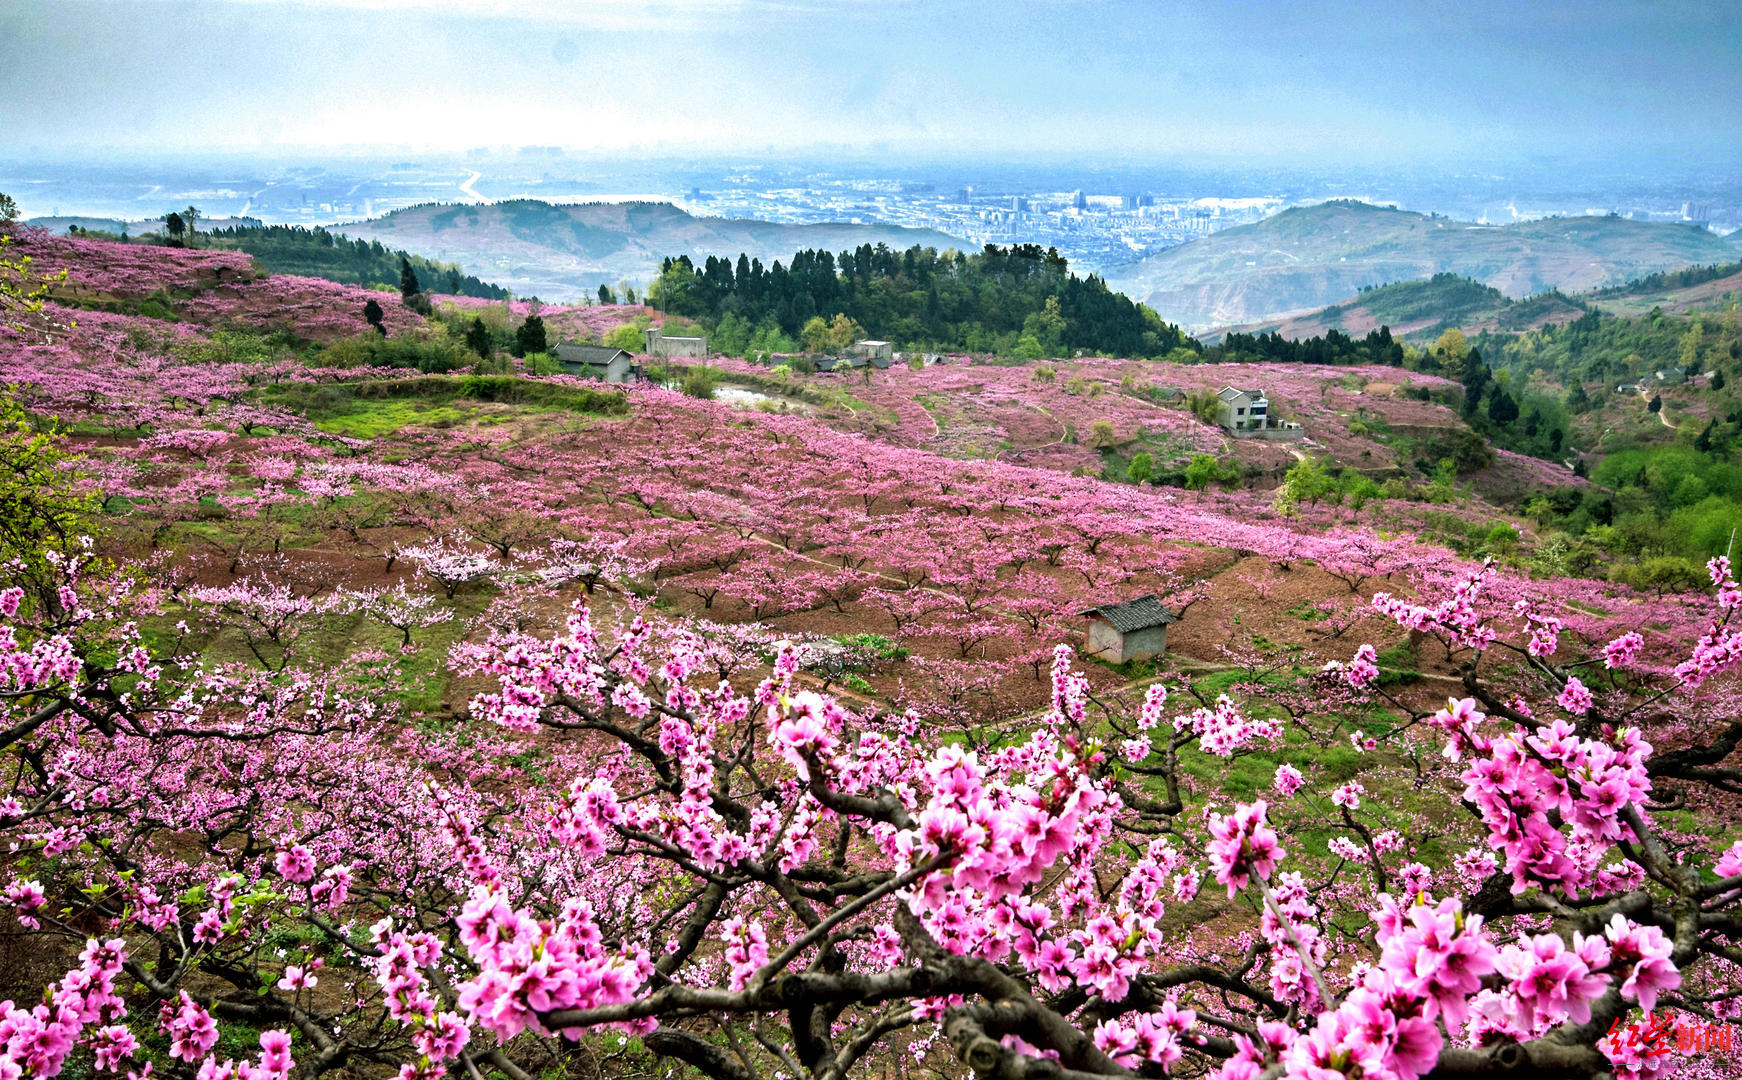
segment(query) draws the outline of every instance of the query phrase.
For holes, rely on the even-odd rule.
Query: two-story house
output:
[[[1222,404],[1219,422],[1224,428],[1237,431],[1242,430],[1263,429],[1269,425],[1269,403],[1262,390],[1241,390],[1228,386],[1220,390],[1217,396]]]

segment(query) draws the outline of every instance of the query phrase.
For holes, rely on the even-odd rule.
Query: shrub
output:
[[[1127,469],[1127,477],[1132,483],[1139,484],[1147,483],[1154,479],[1155,475],[1153,459],[1151,454],[1145,450],[1134,455]]]
[[[1689,560],[1673,556],[1656,556],[1634,563],[1618,563],[1611,567],[1609,577],[1611,581],[1655,592],[1659,597],[1669,592],[1693,591],[1705,584],[1706,574],[1702,565]]]
[[[705,367],[696,367],[688,370],[682,381],[682,391],[685,395],[699,399],[710,400],[714,399],[717,382],[716,374],[713,369]]]
[[[604,345],[611,348],[618,348],[638,354],[646,349],[646,339],[644,331],[631,322],[617,327],[604,337]]]
[[[1187,488],[1193,490],[1202,490],[1208,487],[1211,483],[1238,478],[1238,466],[1230,465],[1226,472],[1214,456],[1204,453],[1200,453],[1193,456],[1184,473],[1184,483]]]

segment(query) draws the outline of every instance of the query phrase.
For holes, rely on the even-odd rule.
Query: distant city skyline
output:
[[[115,0],[0,6],[0,157],[196,152],[294,153],[298,150],[458,152],[477,146],[548,145],[583,153],[797,154],[817,151],[939,159],[1024,155],[1308,162],[1500,161],[1547,155],[1641,170],[1734,164],[1742,155],[1742,6],[1731,2],[1460,3],[1308,4],[1230,0],[1169,4],[1043,0],[994,4],[751,0],[516,0]]]

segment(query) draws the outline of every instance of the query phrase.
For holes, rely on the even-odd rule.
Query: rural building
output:
[[[705,357],[707,353],[707,340],[705,336],[691,337],[665,336],[659,327],[653,327],[646,330],[647,354],[664,357]]]
[[[817,372],[848,372],[869,366],[880,370],[890,368],[890,359],[874,356],[869,357],[858,354],[841,355],[817,357],[814,361]]]
[[[1304,438],[1304,429],[1296,422],[1279,420],[1271,415],[1268,399],[1262,390],[1241,390],[1226,385],[1216,394],[1220,404],[1218,423],[1239,438],[1260,438],[1270,440],[1287,440]]]
[[[624,349],[562,343],[555,346],[552,352],[567,374],[597,378],[610,383],[630,382],[638,371],[632,355]]]
[[[1078,614],[1087,618],[1086,653],[1114,664],[1161,655],[1166,651],[1166,626],[1177,621],[1177,616],[1166,608],[1157,596],[1148,594],[1126,602],[1104,605],[1083,611]]]
[[[1159,402],[1173,403],[1183,401],[1186,397],[1185,392],[1181,387],[1168,385],[1154,385],[1149,390],[1149,394],[1152,399]]]
[[[872,361],[878,367],[887,368],[894,357],[892,345],[889,341],[861,340],[850,346],[848,351],[850,355]]]
[[[1222,404],[1218,422],[1229,430],[1243,430],[1267,427],[1269,403],[1262,390],[1243,391],[1226,385],[1216,395]]]

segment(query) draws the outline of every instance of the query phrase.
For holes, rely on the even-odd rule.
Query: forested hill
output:
[[[1590,307],[1582,296],[1569,296],[1553,290],[1515,301],[1491,286],[1459,275],[1437,273],[1431,279],[1399,282],[1367,289],[1318,311],[1203,333],[1198,338],[1210,344],[1236,332],[1257,335],[1271,333],[1296,342],[1337,331],[1356,335],[1386,326],[1395,336],[1431,340],[1448,328],[1457,327],[1472,333],[1484,330],[1515,331],[1568,322],[1581,316]]]
[[[1313,206],[1291,208],[1255,224],[1231,228],[1149,256],[1113,276],[1112,284],[1191,329],[1248,323],[1332,305],[1368,286],[1430,277],[1440,273],[1468,276],[1515,299],[1556,289],[1569,293],[1614,285],[1660,270],[1733,261],[1739,249],[1735,238],[1721,237],[1697,226],[1601,216],[1551,218],[1491,226],[1344,200]]]
[[[842,222],[798,224],[696,216],[666,202],[551,204],[529,198],[486,204],[413,206],[370,221],[338,227],[345,235],[372,240],[479,268],[521,295],[535,294],[549,301],[593,294],[601,283],[615,288],[626,281],[638,288],[657,274],[663,257],[685,253],[698,260],[709,254],[745,252],[768,263],[807,248],[838,250],[867,243],[903,248],[913,244],[972,249],[968,242],[939,232],[884,224]]]
[[[1156,357],[1197,345],[1149,309],[1112,290],[1098,276],[1075,276],[1057,250],[1044,251],[1036,245],[988,246],[972,255],[915,246],[903,251],[867,244],[850,251],[804,250],[793,256],[789,267],[741,254],[735,260],[708,256],[698,269],[687,255],[665,261],[649,298],[666,311],[704,321],[727,341],[753,336],[766,341],[775,330],[790,338],[807,339],[806,323],[843,316],[869,337],[907,346],[932,346],[1034,358],[1084,350],[1099,355]]]
[[[243,251],[259,260],[269,272],[321,278],[345,284],[400,286],[401,258],[409,260],[423,291],[500,299],[508,298],[508,290],[464,272],[460,266],[386,247],[378,241],[344,238],[319,227],[309,229],[301,226],[271,225],[251,227],[229,227],[199,234],[198,242],[201,247]]]

